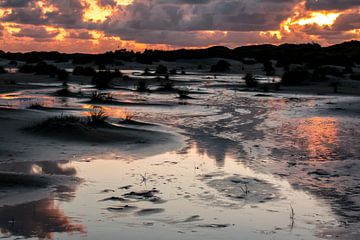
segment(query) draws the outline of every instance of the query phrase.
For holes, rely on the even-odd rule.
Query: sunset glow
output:
[[[293,32],[291,31],[296,30],[296,28],[302,27],[308,25],[317,25],[321,27],[327,26],[331,27],[335,22],[336,20],[341,14],[340,12],[314,11],[308,11],[305,6],[305,2],[301,2],[301,3],[295,6],[293,10],[293,16],[292,16],[285,20],[281,23],[281,29],[288,33]]]
[[[47,50],[55,50],[67,52],[75,51],[96,53],[123,48],[127,48],[139,51],[149,48],[163,49],[188,48],[199,48],[217,45],[224,45],[230,47],[236,47],[242,45],[267,43],[278,44],[286,42],[294,43],[316,41],[323,45],[328,45],[349,40],[360,40],[358,15],[360,14],[360,4],[348,4],[347,7],[334,4],[330,6],[324,5],[323,1],[302,0],[285,3],[268,2],[259,0],[238,2],[231,4],[225,1],[212,0],[205,3],[192,2],[151,0],[118,0],[110,1],[88,0],[60,1],[39,0],[15,4],[7,0],[0,0],[0,49],[12,51]],[[266,10],[266,6],[277,10],[270,13]],[[224,9],[228,9],[228,13],[219,11],[219,5]],[[333,32],[330,38],[329,32]]]
[[[112,12],[112,8],[110,7],[103,7],[99,6],[96,0],[86,0],[88,1],[83,1],[83,5],[85,6],[84,19],[84,21],[93,21],[97,22],[98,21],[102,22],[106,20],[108,18],[107,17],[111,16]]]

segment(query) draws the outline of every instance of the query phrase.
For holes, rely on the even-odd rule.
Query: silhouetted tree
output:
[[[97,72],[91,67],[86,67],[78,66],[76,67],[75,67],[72,73],[74,75],[88,76],[92,76]]]
[[[22,73],[34,73],[35,71],[35,67],[33,65],[25,64],[26,65],[22,65],[19,69],[19,72]]]
[[[147,87],[147,83],[145,79],[141,79],[137,84],[136,89],[137,91],[142,92],[148,92],[149,90],[148,85]]]
[[[275,73],[275,69],[272,64],[271,61],[266,61],[262,64],[264,64],[264,67],[263,68],[265,72],[266,76],[273,76]]]
[[[110,71],[102,71],[95,73],[92,79],[92,83],[99,89],[105,89],[110,87],[110,84],[114,76]]]
[[[169,74],[174,75],[178,74],[177,73],[177,69],[171,69],[169,72]]]
[[[156,74],[163,75],[167,74],[168,72],[168,70],[166,66],[162,65],[158,65],[158,67],[156,69]]]
[[[336,93],[338,93],[338,89],[340,85],[341,87],[341,83],[338,81],[334,81],[336,82],[332,82],[328,85],[333,88],[333,92]]]
[[[69,74],[66,70],[62,69],[60,70],[59,70],[57,74],[58,78],[58,80],[63,82],[67,82],[69,75]]]
[[[306,68],[302,67],[296,67],[288,71],[283,74],[281,83],[284,85],[298,85],[302,83],[307,80],[308,80],[309,76],[309,72]]]
[[[230,68],[231,64],[224,60],[219,60],[217,64],[213,65],[211,68],[211,72],[225,72],[230,70]]]

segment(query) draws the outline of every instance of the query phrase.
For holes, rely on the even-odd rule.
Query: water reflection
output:
[[[76,223],[64,214],[64,212],[60,210],[55,200],[47,199],[43,199],[38,201],[23,204],[15,206],[7,206],[0,208],[0,224],[1,234],[5,236],[21,236],[27,238],[36,237],[40,239],[55,239],[54,233],[76,233],[74,232],[82,233],[86,233],[85,227],[81,224]]]
[[[133,116],[134,114],[133,112],[125,108],[117,107],[113,107],[99,106],[87,104],[82,106],[83,109],[90,110],[88,111],[83,113],[84,116],[90,116],[92,112],[92,110],[99,110],[103,111],[106,115],[107,116],[114,118],[123,119],[125,119],[130,116]]]
[[[297,131],[298,137],[301,141],[302,146],[307,149],[309,159],[314,160],[331,160],[336,154],[338,146],[338,124],[336,118],[324,117],[313,117],[311,118],[302,119],[299,123],[297,127]]]
[[[41,174],[58,175],[75,176],[77,172],[75,168],[70,166],[68,166],[69,161],[62,161],[58,162],[52,161],[43,161],[41,162],[35,162],[37,163],[28,162],[6,163],[0,164],[0,171],[9,172],[23,173],[28,174]]]

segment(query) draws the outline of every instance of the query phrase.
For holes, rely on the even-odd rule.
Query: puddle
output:
[[[1,236],[20,236],[24,237],[79,239],[84,238],[95,239],[103,235],[108,239],[116,239],[119,235],[119,231],[126,232],[126,239],[171,239],[175,238],[198,239],[218,239],[226,235],[228,239],[238,239],[239,232],[247,239],[262,239],[269,235],[276,239],[315,239],[320,227],[337,225],[337,223],[328,206],[322,201],[305,192],[293,189],[287,181],[264,173],[259,173],[227,156],[223,167],[218,167],[215,160],[205,154],[200,153],[195,144],[184,153],[172,152],[138,160],[127,160],[94,156],[92,161],[78,161],[57,163],[21,163],[12,165],[2,164],[0,170],[14,170],[35,174],[44,173],[57,175],[62,174],[75,175],[85,180],[74,191],[70,198],[60,198],[62,194],[66,193],[66,189],[61,189],[51,195],[52,197],[15,206],[0,206]],[[247,185],[248,194],[244,194],[243,189],[230,187],[238,184]],[[295,210],[294,223],[290,218],[290,206]],[[241,198],[232,196],[233,193],[240,194]],[[43,171],[33,172],[34,167]]]

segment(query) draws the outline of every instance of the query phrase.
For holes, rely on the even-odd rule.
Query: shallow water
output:
[[[205,74],[177,76],[180,81],[189,82],[188,88],[194,90],[202,89],[201,94],[191,94],[195,99],[180,102],[174,94],[153,93],[141,94],[128,90],[110,90],[116,103],[90,104],[88,98],[93,90],[92,86],[70,85],[75,89],[81,89],[81,94],[70,98],[57,97],[52,94],[58,89],[27,90],[0,95],[0,106],[15,109],[25,109],[36,102],[44,108],[25,110],[50,115],[71,114],[86,116],[93,107],[101,107],[115,124],[133,113],[135,120],[158,125],[135,126],[139,128],[176,131],[187,137],[185,148],[144,158],[112,149],[106,154],[86,154],[86,149],[63,161],[17,162],[12,159],[1,161],[0,171],[34,174],[60,175],[80,177],[84,181],[74,186],[57,186],[50,195],[37,200],[13,206],[10,202],[0,207],[0,236],[11,239],[15,237],[59,239],[115,239],[120,237],[124,239],[240,239],[300,239],[339,238],[338,233],[329,231],[338,228],[347,229],[348,224],[358,224],[358,200],[350,201],[357,196],[359,180],[357,170],[360,153],[358,147],[348,148],[359,144],[359,118],[350,114],[336,114],[328,109],[327,103],[338,104],[345,99],[352,102],[358,98],[342,98],[331,96],[319,96],[270,93],[269,97],[257,97],[256,92],[237,92],[232,85],[240,76],[218,76],[215,83]],[[66,146],[59,142],[63,151],[67,151]],[[355,237],[360,234],[355,229]],[[291,208],[295,214],[291,217]],[[215,89],[210,85],[218,85]]]
[[[218,239],[225,237],[229,239],[237,239],[240,233],[245,239],[262,239],[266,237],[273,237],[277,239],[318,239],[313,234],[321,234],[321,228],[338,224],[328,206],[321,200],[303,191],[293,189],[286,180],[264,173],[258,173],[230,157],[226,157],[225,163],[220,169],[214,160],[205,154],[199,153],[195,143],[185,152],[172,152],[144,159],[133,160],[115,156],[105,158],[98,156],[65,163],[60,163],[55,167],[49,167],[47,163],[31,164],[31,168],[26,168],[33,173],[35,168],[40,174],[43,167],[45,173],[52,174],[70,173],[86,180],[75,189],[62,189],[48,198],[18,206],[0,208],[0,222],[3,235],[16,235],[30,237],[50,236],[55,239],[80,239],[85,237],[91,239],[103,238],[114,239],[120,235],[127,239],[197,239],[201,238]],[[234,176],[238,179],[254,178],[264,183],[249,185],[249,192],[246,196],[242,191],[227,192],[226,187],[234,182],[227,182],[225,178]],[[164,201],[148,201],[144,199],[133,199],[124,197],[126,193],[150,190],[159,190],[157,197]],[[209,183],[212,179],[222,182],[225,189],[220,191]],[[3,213],[12,214],[15,222],[10,226]],[[127,201],[100,201],[110,197],[122,197]],[[148,214],[138,214],[145,209],[163,209],[163,211],[148,212]],[[295,217],[293,222],[290,218],[291,205],[294,209]],[[118,207],[131,206],[128,212]],[[242,195],[242,198],[232,198],[231,194]],[[33,228],[24,228],[25,222]],[[264,196],[271,197],[264,202]],[[2,171],[5,166],[0,166]],[[35,215],[40,217],[30,218]]]

